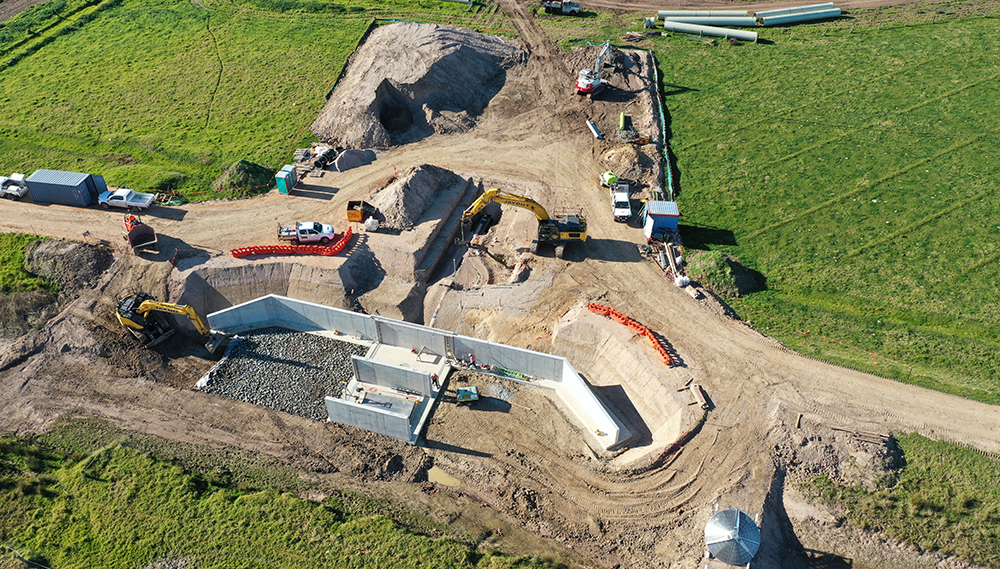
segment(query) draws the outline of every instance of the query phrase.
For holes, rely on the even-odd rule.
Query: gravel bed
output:
[[[241,340],[231,348],[227,357],[210,373],[209,380],[203,391],[220,395],[315,420],[326,420],[328,416],[324,401],[325,396],[339,397],[354,373],[350,361],[352,353],[363,357],[369,347],[278,327],[269,327],[241,335]]]

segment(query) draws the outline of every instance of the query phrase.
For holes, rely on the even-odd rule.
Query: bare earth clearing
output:
[[[807,504],[795,484],[822,472],[841,480],[868,482],[889,467],[893,448],[858,440],[833,426],[883,433],[914,431],[1000,453],[1000,416],[996,408],[802,358],[728,315],[726,307],[713,298],[695,300],[669,282],[636,251],[642,231],[613,221],[606,191],[597,185],[598,174],[610,167],[628,170],[644,197],[658,177],[652,148],[595,140],[583,124],[588,119],[610,134],[625,103],[640,133],[656,136],[645,56],[618,53],[607,96],[591,101],[571,93],[576,71],[593,61],[595,49],[563,57],[527,16],[528,4],[505,0],[500,5],[515,18],[530,58],[507,71],[503,86],[471,127],[448,134],[432,134],[383,152],[370,165],[306,180],[290,197],[272,193],[253,199],[153,208],[144,217],[161,236],[160,253],[136,257],[121,250],[120,213],[0,201],[0,229],[116,245],[118,259],[95,287],[85,290],[39,332],[16,340],[0,352],[0,432],[39,432],[65,413],[106,417],[122,427],[185,442],[234,446],[271,455],[304,469],[413,506],[514,553],[548,554],[588,567],[701,567],[704,526],[716,501],[762,514],[763,543],[754,568],[802,567],[807,549],[852,559],[855,568],[969,567],[962,562],[915,550],[844,526],[840,517]],[[213,362],[196,342],[177,337],[151,350],[140,350],[112,316],[118,296],[137,289],[208,312],[270,293],[408,318],[443,329],[566,356],[638,437],[617,454],[594,451],[573,415],[546,392],[487,376],[454,375],[448,390],[469,381],[495,396],[472,408],[441,403],[427,428],[423,449],[332,423],[317,422],[190,389]],[[298,219],[329,222],[342,232],[347,200],[372,197],[395,176],[429,163],[481,184],[530,195],[548,208],[582,207],[589,219],[590,242],[567,246],[565,259],[556,259],[550,248],[523,255],[536,223],[527,211],[508,209],[486,240],[495,259],[452,248],[427,283],[414,278],[413,241],[420,231],[361,233],[346,254],[335,257],[233,259],[227,252],[232,247],[274,243],[274,225]],[[653,469],[650,460],[673,439],[654,428],[662,418],[641,415],[692,379],[706,388],[712,406],[697,432],[678,456]],[[578,308],[588,301],[607,303],[666,337],[680,364],[670,369],[654,359],[641,339],[625,339],[620,350],[595,357],[601,346],[580,341],[581,325],[619,330],[621,325]],[[620,367],[651,367],[660,384],[642,391],[634,385],[609,385],[596,375],[604,357]],[[450,488],[425,481],[433,463],[462,483]],[[519,280],[507,277],[519,259],[528,267]],[[461,288],[443,286],[446,277]]]

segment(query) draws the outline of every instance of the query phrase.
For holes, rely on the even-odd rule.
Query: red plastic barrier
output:
[[[354,234],[350,226],[340,239],[333,246],[313,245],[266,245],[236,248],[231,250],[232,256],[238,258],[254,255],[281,254],[287,255],[296,254],[331,256],[338,254],[343,251]]]
[[[672,366],[672,359],[664,345],[658,340],[653,332],[647,327],[614,309],[607,306],[595,303],[588,303],[588,309],[595,313],[607,316],[626,326],[639,335],[646,336],[654,350],[659,354],[666,365]]]

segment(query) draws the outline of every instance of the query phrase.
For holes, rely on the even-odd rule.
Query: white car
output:
[[[326,244],[333,240],[335,235],[335,231],[332,225],[315,222],[296,222],[295,224],[282,226],[279,227],[277,236],[279,240],[286,241],[290,241],[294,244],[307,243],[319,243]]]

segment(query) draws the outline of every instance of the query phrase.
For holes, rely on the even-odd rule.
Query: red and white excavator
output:
[[[603,44],[602,48],[598,55],[593,69],[584,69],[580,71],[576,83],[577,94],[591,97],[601,91],[605,86],[602,80],[602,73],[603,61],[610,49],[610,40]]]

